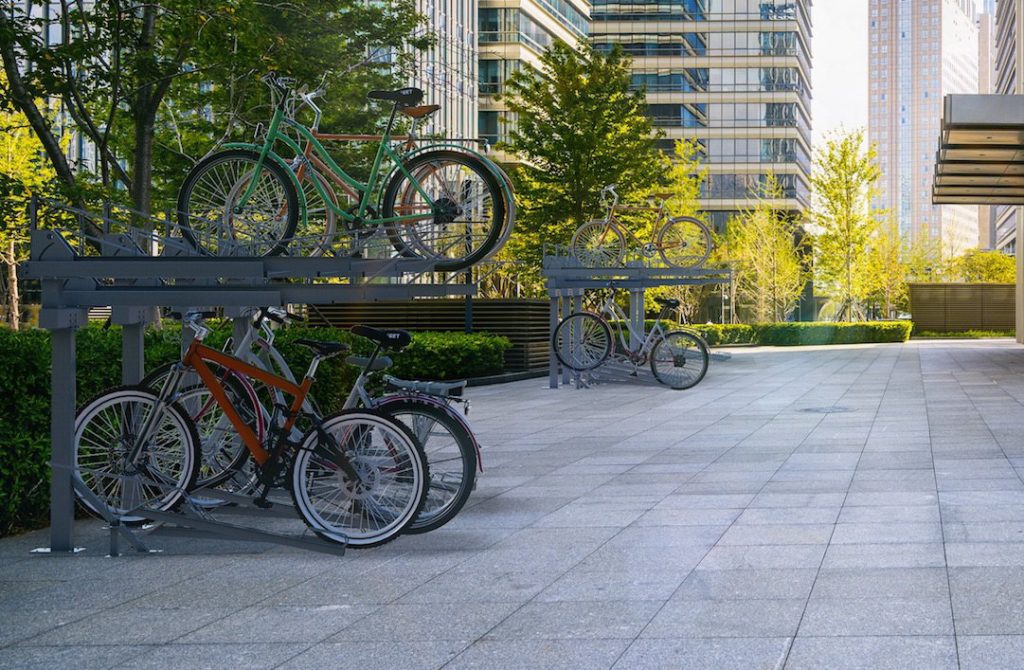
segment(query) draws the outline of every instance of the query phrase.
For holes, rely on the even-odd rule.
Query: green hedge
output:
[[[700,333],[710,346],[716,346],[738,344],[754,344],[753,327],[746,324],[698,324],[691,327]]]
[[[881,321],[877,322],[847,323],[820,322],[755,324],[753,337],[757,344],[783,346],[898,342],[904,342],[909,338],[912,327],[911,321]]]
[[[700,333],[711,346],[738,344],[767,345],[777,346],[901,342],[908,340],[912,327],[911,321],[878,321],[857,323],[835,322],[797,322],[757,324],[697,324],[688,327]],[[663,327],[670,330],[681,328],[677,324],[663,321]],[[645,320],[645,328],[649,330],[655,324],[656,320]],[[621,328],[624,324],[615,321],[614,326]]]
[[[955,331],[915,331],[912,335],[912,339],[978,339],[1001,338],[1011,338],[1015,337],[1015,330],[1011,329],[1009,330],[977,330]]]
[[[39,330],[15,331],[0,327],[0,395],[8,400],[4,412],[0,412],[0,536],[45,524],[48,516],[50,347],[48,332]],[[397,376],[442,379],[484,376],[502,373],[504,352],[511,346],[506,338],[495,335],[423,332],[413,334],[413,342],[405,350],[392,356],[396,365],[389,371]],[[76,341],[78,382],[77,393],[80,404],[108,387],[120,384],[121,339],[119,329],[91,325],[79,331]],[[303,373],[312,358],[309,350],[293,343],[298,337],[349,342],[357,353],[368,353],[373,345],[342,330],[295,326],[280,330],[275,343],[297,376]],[[341,405],[358,372],[338,357],[321,364],[312,392],[326,412]],[[145,335],[145,368],[149,370],[180,358],[180,326],[167,322],[162,330],[149,329]],[[207,342],[216,348],[223,344],[231,330],[227,323],[213,323]]]

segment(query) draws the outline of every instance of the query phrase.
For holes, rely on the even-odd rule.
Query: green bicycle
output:
[[[292,94],[291,80],[271,73],[263,77],[278,99],[262,143],[229,143],[197,164],[188,174],[178,195],[178,218],[182,235],[193,247],[206,254],[260,256],[284,254],[298,229],[305,233],[314,220],[341,220],[348,236],[364,241],[382,229],[399,255],[434,261],[437,271],[463,270],[495,252],[514,209],[509,184],[488,159],[462,145],[449,143],[420,146],[391,135],[398,112],[417,120],[438,110],[438,105],[419,106],[424,92],[415,88],[369,92],[369,99],[394,103],[383,135],[362,138],[380,140],[366,183],[360,182],[337,164],[320,141],[345,137],[325,134],[318,131],[320,111],[312,101],[320,92]],[[315,111],[316,120],[311,128],[296,121],[289,101],[296,97]],[[280,143],[295,156],[288,161],[275,150]],[[321,239],[312,255],[319,255],[330,240]],[[292,130],[305,145],[301,146],[286,130]],[[339,198],[334,188],[340,189],[345,197]]]

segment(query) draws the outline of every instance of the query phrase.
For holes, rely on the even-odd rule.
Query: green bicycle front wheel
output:
[[[505,225],[506,208],[499,178],[485,163],[471,154],[448,150],[434,150],[415,156],[404,164],[404,170],[397,171],[385,190],[382,202],[383,218],[402,216],[416,217],[387,224],[387,235],[399,254],[435,261],[437,270],[451,272],[465,269],[494,253]]]
[[[178,203],[178,222],[183,237],[195,248],[205,254],[227,256],[269,256],[283,253],[294,235],[299,217],[299,200],[297,190],[287,169],[273,160],[265,159],[257,172],[259,154],[251,150],[235,149],[216,153],[199,162],[188,174],[179,192]],[[253,180],[257,181],[251,195],[245,203],[240,202]]]

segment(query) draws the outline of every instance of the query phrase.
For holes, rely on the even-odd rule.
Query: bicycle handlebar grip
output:
[[[269,310],[263,310],[262,317],[282,325],[285,323],[285,319],[279,315]]]

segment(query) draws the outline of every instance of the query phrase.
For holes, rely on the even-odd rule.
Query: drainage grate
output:
[[[824,407],[817,407],[805,408],[799,411],[810,413],[820,413],[824,414],[848,412],[852,409],[842,406],[828,406]]]

